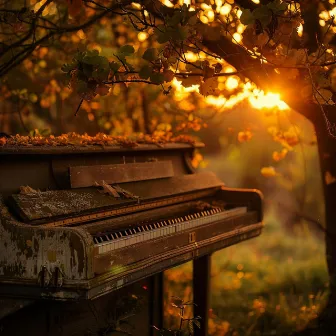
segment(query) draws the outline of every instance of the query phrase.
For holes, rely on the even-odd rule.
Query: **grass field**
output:
[[[327,273],[324,254],[324,244],[322,239],[315,237],[303,224],[295,234],[287,232],[276,219],[271,211],[267,211],[265,221],[265,230],[261,236],[215,253],[212,260],[211,308],[209,326],[210,335],[222,336],[227,335],[245,336],[250,335],[288,335],[290,332],[304,328],[308,321],[316,316],[326,300],[327,290]],[[191,279],[192,265],[188,263],[166,272],[166,325],[172,327],[178,322],[177,311],[170,305],[171,295],[179,296],[187,300],[192,300]]]

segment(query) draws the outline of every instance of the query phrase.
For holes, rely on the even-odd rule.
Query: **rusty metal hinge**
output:
[[[38,282],[41,287],[48,287],[51,279],[52,275],[46,266],[42,266],[40,271],[38,275]]]
[[[64,274],[60,267],[55,267],[53,274],[53,283],[55,287],[62,287],[64,280]]]
[[[46,265],[42,266],[40,271],[38,275],[38,282],[41,287],[62,287],[64,280],[64,274],[60,267],[55,267],[53,272],[51,273],[48,269]]]

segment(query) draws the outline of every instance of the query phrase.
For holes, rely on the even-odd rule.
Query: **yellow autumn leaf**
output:
[[[200,85],[201,83],[201,76],[189,76],[184,78],[178,79],[182,81],[182,86],[188,88],[186,87],[191,87],[193,85]]]
[[[252,137],[252,133],[249,131],[242,131],[238,133],[238,141],[241,143],[250,141]]]
[[[328,104],[332,103],[331,99],[333,94],[330,90],[324,89],[319,89],[318,92],[316,92],[314,96],[315,96],[315,100],[320,104]]]
[[[336,182],[336,179],[328,170],[325,174],[325,182],[328,186],[329,185]]]
[[[279,176],[279,173],[277,173],[274,167],[270,166],[268,167],[263,167],[261,170],[261,174],[265,177],[272,177]]]
[[[310,84],[305,86],[304,86],[301,91],[301,94],[302,98],[306,99],[310,99],[308,98],[312,97],[313,92],[312,88],[312,85]]]
[[[218,81],[217,77],[207,78],[204,82],[201,83],[199,90],[200,93],[205,96],[212,95],[213,95],[218,87]]]
[[[272,156],[273,160],[277,162],[280,161],[285,158],[288,152],[288,149],[284,148],[281,152],[274,151]]]

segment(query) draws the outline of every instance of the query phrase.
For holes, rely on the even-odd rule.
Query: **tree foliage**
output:
[[[289,105],[296,107],[301,102],[317,104],[324,115],[324,106],[333,105],[336,97],[335,63],[333,34],[335,29],[333,1],[314,1],[314,9],[311,1],[289,1],[279,0],[255,2],[239,0],[182,1],[156,0],[131,1],[95,0],[35,0],[25,1],[4,1],[0,9],[0,76],[2,83],[2,98],[8,102],[21,105],[17,108],[22,114],[32,111],[50,109],[56,103],[63,106],[71,101],[70,105],[82,103],[81,108],[89,111],[90,119],[94,118],[94,98],[101,96],[120,96],[121,91],[126,95],[133,91],[142,92],[141,99],[149,93],[145,86],[154,86],[149,92],[156,92],[153,97],[145,102],[142,108],[156,100],[166,101],[165,96],[174,104],[174,92],[179,85],[213,100],[223,97],[244,95],[249,79],[266,91],[278,91]],[[134,118],[135,107],[128,117]],[[139,127],[147,132],[149,127]],[[248,91],[253,93],[253,84]],[[180,119],[186,125],[189,121]]]

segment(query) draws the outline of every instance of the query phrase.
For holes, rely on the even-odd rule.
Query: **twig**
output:
[[[85,99],[81,99],[81,100],[78,106],[74,115],[74,116],[78,116],[77,115],[82,104],[84,100]]]

